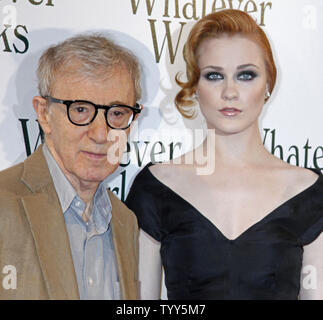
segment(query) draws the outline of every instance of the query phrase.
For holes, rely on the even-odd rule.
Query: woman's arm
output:
[[[323,231],[318,238],[307,246],[304,246],[303,263],[301,282],[300,291],[300,299],[305,300],[323,300]]]
[[[161,295],[161,283],[162,267],[160,255],[160,243],[154,239],[141,229],[139,232],[139,281],[141,282],[140,289],[140,298],[143,300],[156,300],[160,299]]]

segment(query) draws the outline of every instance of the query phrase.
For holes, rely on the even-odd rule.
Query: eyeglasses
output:
[[[93,122],[98,112],[98,109],[105,109],[105,116],[107,125],[111,128],[114,129],[124,130],[128,128],[135,117],[135,115],[140,113],[142,109],[138,103],[135,104],[135,106],[131,106],[119,104],[108,105],[108,106],[94,104],[94,103],[89,101],[83,100],[62,100],[54,98],[50,96],[45,96],[44,98],[51,102],[63,104],[67,107],[67,113],[69,121],[73,124],[77,126],[84,126],[88,125]]]

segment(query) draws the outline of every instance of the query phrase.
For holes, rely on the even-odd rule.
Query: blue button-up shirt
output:
[[[116,263],[110,222],[112,217],[111,212],[112,206],[107,191],[106,181],[100,183],[93,199],[93,204],[91,214],[87,223],[81,218],[86,206],[78,195],[52,156],[46,144],[43,144],[43,150],[63,212],[69,238],[74,267],[78,284],[79,294],[81,299],[108,299],[116,300],[120,299],[120,293]]]

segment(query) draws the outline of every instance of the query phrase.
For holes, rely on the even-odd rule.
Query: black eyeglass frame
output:
[[[98,105],[90,101],[84,100],[63,100],[59,99],[49,96],[42,97],[50,102],[64,104],[67,108],[67,114],[69,121],[73,124],[77,126],[84,126],[88,125],[93,122],[97,115],[98,111],[98,109],[102,109],[105,110],[105,117],[107,125],[112,129],[121,130],[125,130],[130,127],[131,124],[135,118],[136,114],[140,113],[142,109],[140,105],[136,102],[135,106],[131,106],[120,104],[116,104],[105,106],[107,105]],[[93,117],[92,120],[84,124],[79,124],[72,121],[69,114],[69,110],[70,106],[74,103],[79,103],[77,102],[91,104],[95,108],[95,112]],[[114,107],[125,107],[133,111],[133,118],[126,128],[116,128],[112,126],[108,123],[108,111]]]

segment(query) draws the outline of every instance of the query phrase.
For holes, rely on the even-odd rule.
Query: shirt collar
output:
[[[48,165],[61,206],[63,213],[65,213],[71,205],[74,199],[77,197],[79,201],[82,201],[78,196],[76,191],[68,180],[52,155],[45,142],[43,148],[43,152]],[[93,203],[92,213],[93,213],[92,219],[98,233],[100,233],[106,230],[109,224],[111,219],[111,215],[112,205],[107,192],[108,184],[108,177],[100,183],[94,196]]]
[[[66,177],[56,162],[46,144],[44,142],[43,148],[43,152],[48,165],[51,176],[60,202],[63,213],[68,209],[74,198],[77,194],[75,190]]]

